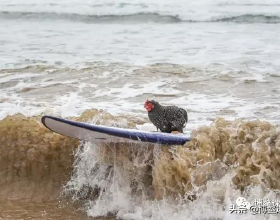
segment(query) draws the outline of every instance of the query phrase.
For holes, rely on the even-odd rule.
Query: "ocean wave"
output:
[[[192,140],[183,146],[160,147],[156,145],[125,143],[118,143],[102,144],[86,142],[81,144],[76,140],[56,134],[43,127],[39,121],[41,117],[26,117],[22,115],[12,115],[0,121],[1,140],[0,181],[1,188],[0,199],[8,200],[48,201],[66,198],[84,205],[88,215],[93,217],[113,215],[119,218],[124,218],[129,215],[131,219],[159,219],[152,216],[161,216],[163,212],[167,219],[175,214],[183,217],[191,215],[190,219],[205,219],[205,215],[215,218],[217,213],[213,212],[213,204],[219,211],[218,219],[222,219],[226,212],[225,207],[225,201],[229,199],[232,201],[241,195],[251,200],[266,198],[277,193],[280,188],[279,178],[280,134],[276,127],[268,122],[258,120],[245,122],[241,120],[227,121],[222,118],[218,118],[209,126],[203,126],[192,132]],[[94,121],[101,124],[116,124],[120,126],[126,121],[128,127],[134,127],[138,122],[127,117],[115,117],[105,112],[92,109],[85,112],[80,116],[71,119],[79,121]]]
[[[0,131],[1,135],[0,140],[0,186],[1,184],[0,200],[30,200],[39,201],[56,200],[61,194],[62,187],[70,178],[73,167],[74,157],[73,152],[78,148],[79,144],[78,140],[54,133],[45,128],[40,121],[40,117],[26,117],[20,114],[9,116],[0,121]],[[118,125],[124,121],[105,113],[93,109],[84,112],[81,116],[73,120],[88,121],[96,118],[96,123],[111,125],[114,124]],[[132,127],[136,124],[129,120],[128,126]]]
[[[0,128],[1,138],[0,148],[1,152],[0,161],[0,183],[1,187],[0,200],[33,200],[39,201],[54,200],[59,196],[62,184],[70,178],[72,169],[73,157],[72,153],[79,144],[77,140],[67,138],[50,132],[39,123],[40,117],[32,117],[28,118],[19,114],[12,116],[7,116],[4,120],[0,120]]]
[[[147,165],[144,160],[138,160],[143,156],[139,150],[140,157],[134,150],[133,144],[124,144],[118,147],[114,153],[111,144],[101,144],[102,154],[98,159],[113,166],[117,161],[121,163],[130,162],[125,166],[134,169],[139,165],[140,167],[153,164],[153,185],[156,198],[164,198],[164,192],[171,190],[168,194],[185,194],[194,187],[182,187],[198,172],[205,172],[201,169],[202,164],[206,164],[205,178],[192,179],[197,187],[203,185],[207,182],[208,169],[215,169],[216,165],[221,168],[226,168],[236,172],[236,176],[232,180],[235,185],[241,189],[251,184],[264,184],[267,188],[280,189],[280,184],[273,180],[279,179],[280,173],[275,167],[279,167],[278,160],[280,153],[278,149],[280,145],[280,132],[277,127],[265,121],[258,120],[245,122],[241,120],[227,121],[222,118],[218,118],[209,126],[203,126],[192,132],[192,140],[183,146],[178,146],[169,152],[170,148],[164,148],[157,161],[151,161],[149,148],[146,149],[149,155],[146,159]],[[5,181],[7,189],[11,186],[9,181],[15,179],[39,184],[50,179],[54,186],[70,178],[69,174],[73,168],[73,151],[79,146],[79,141],[53,133],[44,127],[40,122],[40,117],[28,117],[18,114],[6,118],[0,121],[1,142],[0,146],[1,152],[1,170],[6,172],[0,172],[0,183]],[[123,126],[135,128],[136,124],[145,123],[135,118],[116,116],[94,109],[85,111],[80,117],[71,118],[81,122],[93,121],[97,124]],[[270,176],[262,176],[261,167],[265,166],[269,170]],[[171,168],[182,165],[188,167],[189,172]],[[245,181],[242,172],[243,168],[249,171]],[[175,183],[168,175],[178,176]],[[170,169],[171,173],[162,172],[163,168]],[[207,167],[212,161],[215,166]],[[200,165],[195,166],[196,161],[200,161]],[[262,178],[269,178],[263,183]],[[135,161],[131,161],[131,157],[135,157]],[[83,177],[74,181],[84,180]],[[250,164],[245,162],[251,159]],[[4,197],[4,191],[0,195]],[[84,167],[85,170],[91,167]],[[174,157],[174,152],[178,157]],[[236,163],[240,166],[235,167]],[[78,186],[74,183],[73,187]],[[137,165],[137,159],[140,164]]]
[[[19,19],[42,20],[66,20],[75,22],[92,23],[142,23],[146,22],[163,23],[179,23],[186,22],[190,23],[207,22],[222,22],[245,23],[280,23],[280,16],[273,15],[251,14],[246,14],[234,16],[228,16],[216,17],[205,19],[184,19],[177,15],[165,15],[157,13],[140,13],[120,15],[109,14],[107,15],[91,15],[81,14],[67,13],[45,12],[28,12],[0,11],[0,19]]]
[[[278,16],[262,15],[246,14],[244,15],[234,16],[230,17],[226,17],[213,20],[213,21],[218,22],[228,22],[245,23],[280,23],[280,17]]]
[[[44,12],[37,13],[35,12],[16,12],[0,11],[0,18],[5,19],[24,19],[47,20],[66,20],[78,22],[91,23],[112,23],[135,22],[139,23],[143,22],[166,23],[171,23],[182,22],[182,20],[177,16],[161,15],[157,13],[140,13],[124,15],[90,15],[74,14],[66,13]]]

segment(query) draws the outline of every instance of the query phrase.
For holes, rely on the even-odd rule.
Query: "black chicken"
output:
[[[188,117],[187,113],[184,109],[176,107],[177,106],[164,106],[160,105],[157,101],[151,100],[152,101],[146,100],[144,107],[145,107],[148,112],[148,116],[150,120],[157,128],[157,131],[159,128],[161,132],[170,133],[174,131],[177,131],[183,133],[183,129],[188,121]]]

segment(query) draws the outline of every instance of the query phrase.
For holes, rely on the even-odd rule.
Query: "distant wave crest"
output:
[[[19,19],[42,20],[66,20],[75,22],[92,23],[127,23],[125,22],[138,23],[150,22],[159,23],[176,23],[187,22],[191,23],[202,22],[223,22],[246,23],[280,23],[280,16],[270,15],[263,15],[247,14],[235,16],[221,17],[211,18],[203,20],[199,19],[183,19],[178,15],[162,15],[158,13],[139,13],[123,15],[93,15],[75,14],[67,13],[45,12],[18,12],[4,11],[0,11],[0,19]]]
[[[79,22],[90,23],[111,23],[116,22],[114,23],[131,22],[145,22],[166,23],[171,23],[182,22],[182,20],[177,16],[161,15],[157,13],[140,13],[124,15],[92,15],[72,14],[66,13],[44,12],[39,13],[35,12],[14,12],[0,11],[0,18],[9,19],[22,19],[51,20],[49,19],[56,20],[67,20]]]
[[[228,17],[217,19],[216,19],[213,21],[220,22],[229,22],[246,23],[280,23],[280,18],[279,16],[261,15],[246,14],[244,15]]]

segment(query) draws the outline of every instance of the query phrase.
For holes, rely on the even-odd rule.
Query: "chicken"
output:
[[[145,107],[148,112],[148,116],[151,122],[156,126],[157,130],[159,129],[161,132],[170,133],[177,131],[181,133],[183,133],[183,129],[188,121],[188,117],[187,113],[184,109],[176,107],[177,106],[164,106],[160,105],[157,101],[151,100],[152,101],[146,100],[144,107]]]

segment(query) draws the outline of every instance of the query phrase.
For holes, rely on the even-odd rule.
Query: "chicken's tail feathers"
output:
[[[184,110],[184,117],[186,124],[188,121],[188,116],[187,111]]]

